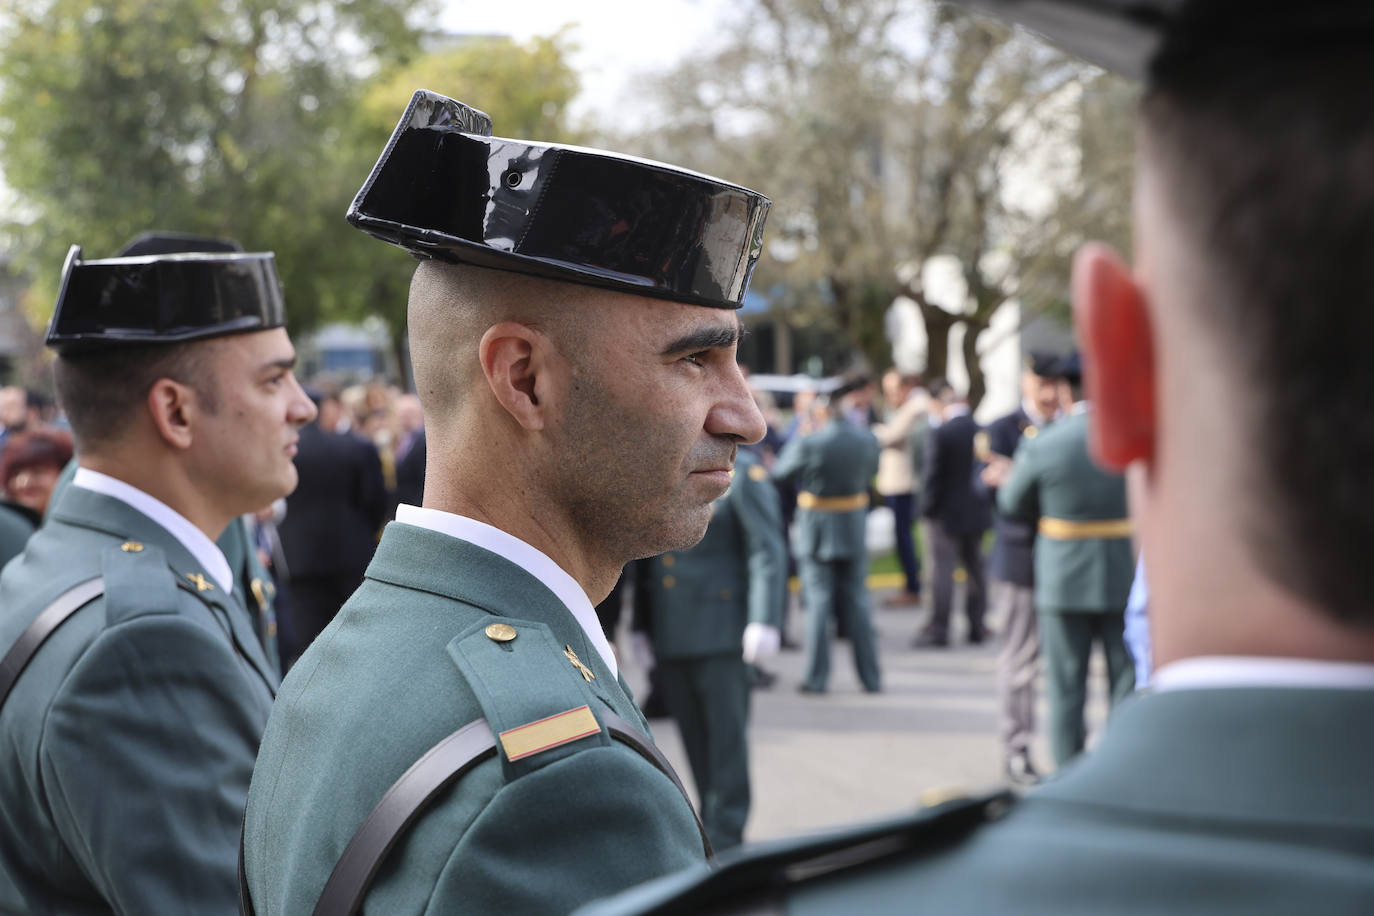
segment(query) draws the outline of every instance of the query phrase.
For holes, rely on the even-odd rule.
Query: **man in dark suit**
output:
[[[931,384],[932,410],[939,410],[942,422],[930,433],[922,476],[923,517],[929,519],[933,602],[931,619],[914,638],[914,648],[941,648],[949,646],[949,625],[952,607],[955,566],[961,564],[966,574],[966,609],[969,643],[980,644],[985,637],[984,616],[987,603],[981,540],[991,521],[987,499],[973,489],[974,441],[979,431],[965,400],[958,396],[950,382],[938,380]]]
[[[291,604],[282,629],[283,656],[293,662],[328,623],[362,581],[388,506],[380,459],[373,444],[351,433],[336,433],[323,430],[317,420],[302,428],[295,461],[301,483],[287,499],[287,514],[278,527],[290,581]],[[338,400],[332,392],[311,391],[312,398],[321,406],[321,416],[329,415],[328,402]]]
[[[991,598],[996,619],[1004,621],[997,670],[1005,773],[1014,784],[1033,784],[1038,777],[1028,750],[1034,731],[1035,683],[1038,673],[1039,641],[1033,591],[1033,568],[1034,526],[994,510],[995,539],[988,568],[991,584]],[[976,483],[995,508],[997,491],[1010,471],[1011,459],[1022,439],[1034,439],[1057,414],[1059,406],[1058,384],[1054,374],[1056,358],[1046,354],[1028,355],[1021,377],[1022,402],[1016,410],[990,423],[986,431],[984,464]]]

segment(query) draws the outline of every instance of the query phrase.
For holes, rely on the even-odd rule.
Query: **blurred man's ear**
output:
[[[1084,356],[1084,378],[1087,397],[1093,403],[1090,442],[1095,459],[1108,468],[1122,471],[1135,460],[1152,458],[1156,431],[1154,406],[1155,370],[1152,343],[1152,327],[1146,296],[1123,260],[1105,244],[1091,243],[1081,248],[1074,259],[1072,285],[1074,319]]]

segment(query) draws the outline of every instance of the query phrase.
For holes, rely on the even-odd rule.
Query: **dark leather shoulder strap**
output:
[[[451,734],[428,751],[395,782],[356,831],[331,874],[313,912],[315,916],[354,916],[384,859],[404,832],[439,792],[477,764],[496,753],[496,741],[485,719],[479,719]],[[606,710],[599,716],[613,737],[625,743],[671,779],[691,808],[685,788],[665,757],[628,722]],[[241,840],[240,849],[240,911],[243,916],[252,916],[253,908],[243,873]],[[703,825],[692,809],[708,857],[712,853]]]
[[[79,609],[102,594],[104,590],[104,581],[101,576],[80,583],[61,595],[40,613],[26,629],[0,662],[0,709],[23,671],[46,640],[68,619]]]

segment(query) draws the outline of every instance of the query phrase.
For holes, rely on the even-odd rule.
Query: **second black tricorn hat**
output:
[[[754,191],[677,167],[600,150],[493,137],[491,119],[481,111],[427,90],[416,91],[377,163],[346,213],[351,224],[423,258],[472,264],[712,307],[739,308],[762,247],[762,230],[771,201]]]
[[[1145,81],[1156,75],[1163,57],[1201,57],[1225,43],[1283,48],[1303,43],[1346,40],[1353,34],[1367,36],[1374,24],[1374,5],[1360,0],[1309,0],[1303,3],[1244,0],[963,0],[963,4],[1030,28],[1066,51],[1120,74]]]
[[[133,240],[114,259],[84,260],[80,246],[71,246],[65,263],[58,298],[45,343],[63,356],[138,345],[175,343],[281,327],[285,322],[283,298],[272,253],[245,253],[235,241],[169,233],[146,233]]]

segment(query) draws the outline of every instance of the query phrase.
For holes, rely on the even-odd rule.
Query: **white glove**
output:
[[[637,665],[646,672],[656,667],[656,661],[650,638],[647,633],[642,631],[632,630],[630,634],[631,653]]]
[[[754,663],[759,660],[776,655],[780,648],[781,636],[779,628],[764,623],[752,622],[745,627],[742,641],[743,647],[743,659],[748,663]]]

